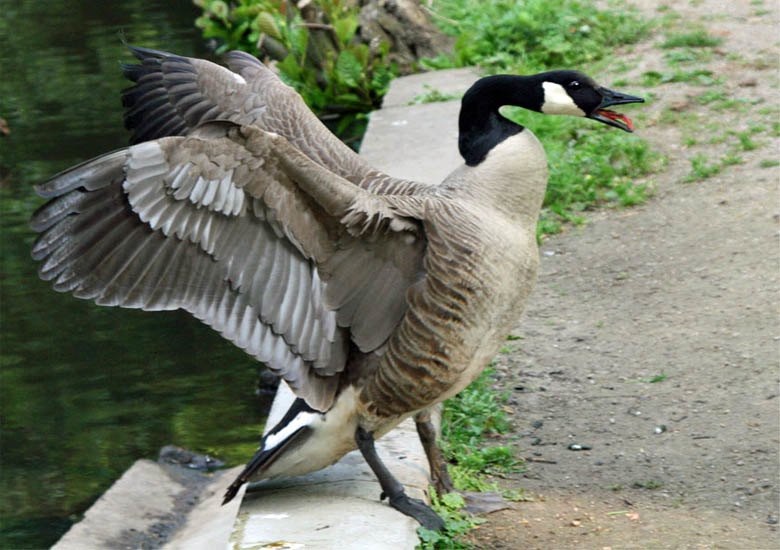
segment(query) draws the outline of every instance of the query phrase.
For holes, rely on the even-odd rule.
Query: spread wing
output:
[[[280,136],[228,123],[213,123],[184,137],[165,137],[106,154],[61,173],[39,187],[39,194],[52,199],[34,214],[31,226],[41,233],[33,249],[33,257],[41,262],[39,276],[53,282],[54,288],[100,304],[152,310],[185,309],[280,374],[311,406],[324,411],[332,402],[350,343],[366,353],[381,348],[406,311],[405,290],[421,276],[425,239],[415,205],[404,208],[403,197],[386,197],[367,192],[312,161]]]
[[[421,184],[393,178],[372,168],[358,155],[334,136],[309,109],[295,90],[281,82],[277,76],[256,58],[244,52],[234,51],[225,55],[229,69],[205,60],[185,57],[146,48],[129,47],[141,64],[124,65],[124,74],[136,84],[122,93],[126,127],[133,131],[131,142],[135,143],[167,136],[184,135],[208,121],[227,120],[242,125],[253,126],[283,136],[301,152],[336,174],[366,189],[387,194],[409,194]]]

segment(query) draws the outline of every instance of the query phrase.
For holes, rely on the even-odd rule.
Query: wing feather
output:
[[[40,234],[32,253],[41,262],[40,274],[58,289],[101,304],[155,310],[185,309],[279,373],[311,406],[323,410],[330,406],[345,367],[350,338],[362,351],[380,350],[406,309],[405,292],[421,271],[425,237],[408,229],[422,224],[408,220],[394,224],[394,209],[296,151],[285,139],[255,129],[219,125],[204,128],[191,137],[168,137],[146,142],[91,160],[59,175],[38,189],[52,200],[37,211],[31,224]],[[356,205],[370,209],[363,215],[355,214]],[[373,223],[375,227],[366,237],[360,232]],[[352,219],[360,220],[360,228],[349,225]]]

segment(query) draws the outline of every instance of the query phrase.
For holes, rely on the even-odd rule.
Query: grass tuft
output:
[[[704,29],[695,29],[697,30],[679,33],[668,34],[666,39],[660,46],[665,49],[674,48],[708,48],[717,46],[724,42],[722,38],[716,37],[711,35]]]
[[[684,182],[688,183],[707,179],[716,175],[722,170],[722,164],[715,162],[711,162],[706,154],[700,153],[695,155],[690,159],[691,165],[691,172],[685,177]]]
[[[411,105],[431,103],[449,101],[462,98],[462,94],[445,93],[427,84],[424,87],[424,92],[415,96],[409,103]]]

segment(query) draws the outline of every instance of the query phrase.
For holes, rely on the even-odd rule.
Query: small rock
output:
[[[747,78],[742,80],[737,83],[741,87],[754,87],[758,84],[756,79],[751,77],[752,78]]]
[[[172,445],[166,445],[160,451],[158,458],[158,462],[182,466],[186,468],[204,471],[212,471],[224,466],[224,462],[207,455],[201,455],[180,447]]]
[[[580,451],[591,450],[592,446],[573,443],[569,445],[568,445],[567,449],[574,451]]]

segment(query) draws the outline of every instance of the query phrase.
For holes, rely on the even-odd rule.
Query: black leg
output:
[[[430,410],[426,409],[418,413],[414,417],[418,434],[429,463],[432,483],[438,495],[446,494],[455,490],[448,472],[447,464],[436,441],[436,430],[432,421]]]
[[[356,443],[366,461],[378,479],[383,492],[381,498],[387,497],[391,506],[402,513],[415,519],[425,528],[438,531],[444,529],[444,522],[432,509],[419,499],[414,499],[407,496],[401,483],[393,476],[380,459],[375,448],[373,434],[358,426],[355,435]]]

